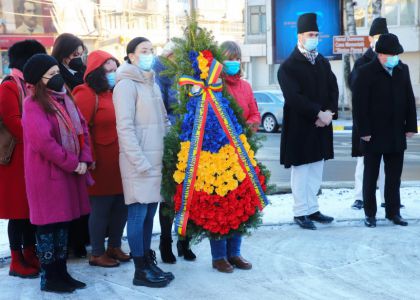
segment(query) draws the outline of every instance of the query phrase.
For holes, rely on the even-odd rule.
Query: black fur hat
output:
[[[24,40],[14,44],[10,47],[8,51],[9,63],[9,68],[16,68],[23,72],[23,68],[28,59],[34,55],[39,53],[46,54],[46,50],[44,46],[35,40]]]

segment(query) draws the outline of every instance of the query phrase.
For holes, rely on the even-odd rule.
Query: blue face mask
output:
[[[230,76],[238,74],[240,70],[240,61],[235,61],[228,60],[224,61],[224,72]]]
[[[108,83],[111,89],[115,86],[116,82],[116,72],[109,72],[111,73],[107,73],[106,76]]]
[[[398,55],[394,55],[396,56],[389,56],[387,59],[387,60],[384,65],[388,68],[393,68],[398,65],[399,61],[399,59]]]
[[[138,66],[141,70],[145,71],[149,71],[152,69],[155,59],[154,55],[152,54],[140,54]]]
[[[319,43],[319,39],[317,38],[308,38],[305,40],[304,47],[307,51],[312,51],[316,49]]]

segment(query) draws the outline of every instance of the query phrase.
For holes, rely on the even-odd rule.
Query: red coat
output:
[[[10,80],[0,85],[0,116],[6,126],[18,142],[13,153],[10,164],[6,165],[0,165],[0,219],[29,219],[29,210],[26,192],[24,174],[23,138],[23,133],[21,120],[22,116],[19,107],[19,93],[17,85],[14,81]]]
[[[238,74],[233,76],[225,76],[224,80],[227,87],[228,92],[237,102],[243,111],[243,116],[247,124],[255,124],[260,125],[261,121],[261,116],[258,110],[258,107],[251,87],[249,83],[241,78]]]
[[[91,173],[96,183],[89,189],[89,194],[94,196],[123,194],[121,175],[119,165],[119,149],[117,132],[116,127],[116,120],[111,91],[107,91],[98,95],[98,106],[93,125],[90,130],[92,140],[91,144],[93,158],[96,162],[96,169]],[[95,110],[95,92],[87,84],[83,84],[76,87],[73,91],[73,95],[78,106],[86,121],[90,124]],[[95,58],[90,54],[88,60],[86,75],[104,63],[108,59],[112,57],[104,55]],[[91,64],[96,65],[96,68],[92,67]]]

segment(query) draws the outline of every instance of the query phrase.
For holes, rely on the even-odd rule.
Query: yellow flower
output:
[[[179,184],[183,181],[185,177],[185,173],[178,170],[177,169],[174,173],[173,177],[176,183],[177,182]]]
[[[199,57],[198,55],[197,59],[199,66],[200,71],[201,69],[201,73],[200,78],[203,79],[207,79],[208,75],[209,68],[208,66],[208,62],[206,58],[205,58],[201,52],[199,52]]]

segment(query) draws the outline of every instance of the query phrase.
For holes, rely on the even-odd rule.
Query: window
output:
[[[266,32],[266,13],[265,6],[249,6],[249,20],[248,33],[251,34],[261,34]]]
[[[273,103],[273,100],[268,96],[264,94],[260,93],[255,93],[254,95],[256,100],[258,104],[267,103]]]
[[[386,18],[388,26],[408,26],[416,24],[416,13],[417,9],[416,4],[416,0],[382,0],[382,16]],[[372,0],[358,0],[355,8],[355,15],[356,27],[366,28],[370,26],[372,21]]]

